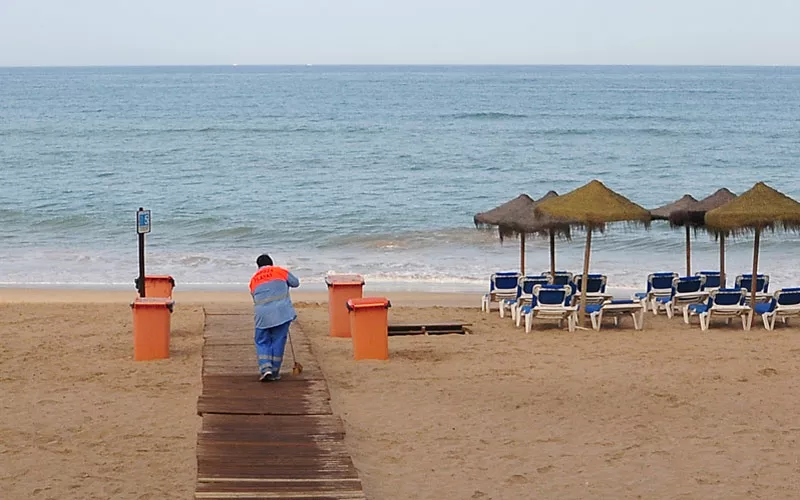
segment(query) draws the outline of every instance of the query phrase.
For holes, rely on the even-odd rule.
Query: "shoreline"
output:
[[[130,304],[136,297],[136,290],[129,291],[86,288],[0,287],[0,303],[52,303],[63,304],[67,303],[80,304],[94,303],[107,304]],[[482,292],[402,291],[372,288],[366,285],[362,296],[375,296],[386,297],[396,306],[425,307],[479,307]],[[249,304],[253,301],[247,291],[213,290],[182,290],[177,287],[173,292],[173,299],[178,304],[198,304],[213,303],[236,304]],[[292,300],[296,305],[311,304],[325,304],[328,300],[328,292],[323,290],[300,290],[291,292]],[[624,289],[613,289],[609,291],[617,298],[628,298],[636,290]]]
[[[128,304],[136,298],[136,291],[79,289],[13,288],[0,288],[0,303],[22,304],[27,303],[48,304]],[[364,296],[379,296],[388,297],[394,305],[421,307],[443,306],[466,307],[479,305],[480,293],[380,291],[379,291],[364,289]],[[178,304],[199,304],[216,303],[249,305],[253,302],[247,291],[189,291],[176,289],[173,293],[173,300]],[[292,298],[295,305],[326,304],[328,300],[327,291],[292,291]]]
[[[485,284],[430,283],[426,282],[402,281],[382,281],[370,280],[367,276],[365,288],[373,289],[385,293],[391,292],[424,293],[430,292],[439,293],[482,293],[488,285],[488,276]],[[54,290],[71,291],[75,290],[100,291],[113,291],[118,292],[131,291],[136,292],[135,285],[126,283],[80,283],[6,282],[0,284],[0,290],[9,289]],[[176,280],[175,290],[195,292],[239,292],[248,288],[248,282],[232,283],[184,283]],[[327,292],[327,287],[323,279],[304,280],[301,277],[301,289],[305,292]]]

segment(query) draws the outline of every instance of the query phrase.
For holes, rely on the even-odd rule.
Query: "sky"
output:
[[[0,66],[192,65],[243,64],[581,64],[800,65],[800,0],[327,0],[0,0]]]

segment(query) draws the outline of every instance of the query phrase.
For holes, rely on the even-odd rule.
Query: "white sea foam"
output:
[[[519,268],[519,247],[515,244],[495,245],[490,247],[437,245],[423,249],[308,249],[287,249],[273,253],[276,264],[288,267],[300,278],[304,286],[321,287],[328,271],[363,274],[368,283],[411,290],[446,289],[484,289],[490,273],[500,270],[515,270]],[[0,263],[0,281],[7,286],[126,286],[131,286],[139,270],[135,252],[75,251],[60,249],[30,249],[25,251],[8,251]],[[146,261],[148,274],[168,274],[174,276],[179,286],[183,284],[196,288],[213,288],[245,286],[255,269],[255,252],[238,250],[185,253],[162,249],[149,249]],[[669,252],[656,253],[644,248],[628,248],[618,251],[602,236],[597,236],[591,259],[591,270],[609,275],[609,286],[620,288],[643,288],[648,272],[671,270],[684,274],[685,258],[681,245]],[[760,272],[770,273],[772,288],[800,285],[800,254],[786,252],[791,243],[767,239],[761,249]],[[750,272],[752,264],[752,243],[738,242],[729,247],[727,266],[728,276]],[[583,243],[578,241],[557,246],[557,267],[577,273],[582,270]],[[695,242],[693,270],[718,269],[718,250],[713,242]],[[528,247],[526,266],[529,273],[534,274],[549,269],[549,253],[538,243]]]

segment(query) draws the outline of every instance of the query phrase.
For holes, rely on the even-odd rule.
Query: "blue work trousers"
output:
[[[259,370],[262,374],[267,370],[271,371],[275,375],[279,374],[291,322],[290,320],[280,325],[268,328],[255,328],[255,345],[258,361]]]

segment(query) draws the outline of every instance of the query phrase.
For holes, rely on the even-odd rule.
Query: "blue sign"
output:
[[[140,234],[149,233],[151,229],[151,210],[140,210],[136,212],[137,228],[137,233]]]

